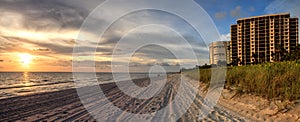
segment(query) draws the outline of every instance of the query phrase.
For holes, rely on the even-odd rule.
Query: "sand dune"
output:
[[[223,90],[223,95],[224,97],[219,100],[219,104],[226,108],[227,110],[231,110],[233,112],[239,113],[240,116],[243,116],[248,118],[254,121],[276,121],[295,122],[299,122],[300,120],[300,103],[299,101],[291,102],[285,101],[287,102],[275,101],[270,101],[266,99],[262,98],[258,96],[246,94],[239,96],[234,97],[232,98],[233,95],[235,95],[234,91]]]

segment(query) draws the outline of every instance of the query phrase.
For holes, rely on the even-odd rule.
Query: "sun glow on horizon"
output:
[[[23,66],[27,66],[32,62],[33,56],[31,54],[25,53],[20,53],[19,55],[18,53],[19,59],[19,60],[22,64]]]

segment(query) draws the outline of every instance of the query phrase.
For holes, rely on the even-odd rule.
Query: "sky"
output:
[[[152,67],[158,65],[163,67],[167,70],[174,71],[179,70],[180,62],[184,62],[186,68],[194,67],[196,63],[202,65],[209,62],[207,46],[209,42],[218,40],[206,40],[193,28],[185,21],[169,13],[160,11],[148,10],[140,11],[123,16],[113,23],[104,34],[100,41],[96,39],[99,35],[97,28],[106,25],[111,18],[121,10],[123,6],[113,6],[107,10],[98,13],[93,16],[88,16],[98,5],[104,2],[104,0],[35,0],[0,0],[0,71],[26,71],[59,72],[68,72],[72,71],[73,51],[74,46],[80,45],[78,55],[84,55],[86,62],[95,62],[96,71],[103,72],[110,72],[112,69],[111,62],[116,61],[116,68],[128,63],[131,71],[147,71]],[[292,16],[300,17],[300,10],[297,6],[300,2],[296,0],[206,0],[195,0],[208,14],[219,32],[221,40],[230,41],[230,25],[235,23],[238,18],[277,13],[290,12]],[[131,58],[127,59],[131,55],[127,55],[120,49],[115,51],[116,44],[121,39],[129,41],[119,46],[125,49],[131,49],[136,42],[145,43],[155,40],[166,40],[159,42],[163,45],[150,45],[137,48]],[[80,30],[80,28],[87,17],[91,17],[96,26],[90,26],[88,30]],[[79,32],[84,33],[86,39],[77,40]],[[86,51],[94,48],[97,47],[93,57],[90,52]],[[149,26],[139,27],[140,24],[155,24],[154,27]],[[196,15],[198,11],[189,10],[189,8],[183,8]],[[181,56],[179,60],[173,49],[175,49]],[[192,55],[191,50],[196,55],[197,61]],[[183,5],[175,5],[173,6],[179,8]],[[183,43],[186,39],[190,45]],[[206,30],[211,30],[211,28],[203,28]],[[142,39],[139,37],[147,37],[147,39]],[[160,24],[168,26],[156,26]],[[172,30],[176,30],[180,36]],[[117,53],[112,57],[114,51]],[[163,46],[169,47],[169,49],[164,48]],[[178,40],[174,42],[169,40]],[[130,4],[126,7],[131,7]]]

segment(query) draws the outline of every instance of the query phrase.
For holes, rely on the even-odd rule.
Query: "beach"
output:
[[[180,81],[182,75],[178,74],[172,74],[167,76],[167,82],[161,91],[153,97],[148,99],[138,99],[124,94],[118,87],[116,83],[105,83],[98,86],[90,86],[82,87],[77,89],[73,88],[56,91],[31,94],[2,99],[0,99],[0,122],[13,121],[98,121],[133,121],[133,118],[126,116],[126,113],[139,114],[152,114],[151,118],[142,118],[147,121],[176,121],[171,119],[173,115],[171,111],[178,111],[181,106],[177,105],[172,106],[169,111],[170,113],[166,112],[163,114],[156,114],[156,112],[171,104],[177,94]],[[205,84],[201,83],[193,102],[177,121],[181,122],[200,121],[230,121],[234,122],[239,121],[299,121],[300,110],[300,106],[299,102],[290,103],[277,101],[269,101],[260,97],[248,94],[240,95],[236,95],[236,91],[232,90],[224,89],[219,100],[217,105],[213,109],[209,109],[203,102],[206,94]],[[140,78],[132,80],[137,86],[144,87],[148,86],[151,82],[150,78]],[[99,97],[97,92],[84,94],[79,97],[77,91],[88,91],[97,87],[101,88],[105,96]],[[204,113],[203,109],[207,109],[209,113],[200,120],[199,116]],[[183,81],[191,82],[196,82],[196,81],[187,77],[183,76]],[[122,81],[121,85],[128,85],[129,81]],[[152,78],[152,80],[161,80],[163,79],[158,77],[156,78]],[[120,109],[119,111],[112,109],[112,105],[115,107]],[[80,99],[84,98],[85,107],[82,103],[83,103]],[[188,87],[184,91],[190,91]],[[90,112],[94,112],[94,116],[90,113]],[[104,100],[110,100],[108,102]]]
[[[77,0],[70,1],[62,0],[0,0],[0,122],[128,122],[253,122],[300,122],[300,49],[299,32],[300,0],[262,0],[258,1],[218,0],[207,1],[203,0]]]
[[[58,91],[34,94],[9,98],[0,100],[0,121],[71,121],[97,121],[85,108],[78,97],[76,89],[75,88]],[[131,119],[122,115],[127,112],[138,114],[154,113],[159,110],[170,104],[174,96],[176,96],[176,89],[179,84],[178,79],[180,79],[180,74],[171,74],[173,75],[168,75],[166,84],[159,94],[149,99],[138,99],[129,97],[123,93],[120,89],[117,88],[115,83],[111,83],[101,84],[100,86],[107,99],[117,107],[121,109],[124,112],[110,112],[113,114],[105,113],[101,113],[102,109],[110,108],[108,103],[102,101],[105,98],[95,97],[98,94],[87,94],[81,97],[88,98],[91,102],[87,105],[99,114],[96,116],[104,119],[98,121],[130,121]],[[200,120],[198,115],[201,114],[201,108],[205,108],[201,94],[197,94],[191,105],[185,113],[177,121],[181,121],[185,122],[190,121],[245,121],[249,120],[234,113],[222,106],[217,105],[214,109],[209,112],[207,116]],[[152,119],[145,119],[148,121],[176,121],[174,120],[168,120],[173,115],[163,114],[153,115]],[[140,86],[147,86],[149,83],[149,78],[135,79],[134,83]],[[175,111],[181,106],[176,106],[169,111]],[[81,89],[89,89],[96,86],[90,86],[88,87],[84,87]],[[124,84],[130,81],[123,81]]]
[[[299,122],[300,120],[300,102],[299,100],[291,102],[292,101],[283,101],[277,100],[271,101],[254,95],[248,94],[241,95],[235,96],[236,95],[234,91],[226,90],[227,89],[223,90],[223,96],[219,101],[219,105],[220,105],[226,108],[226,109],[236,113],[239,113],[239,116],[242,116],[254,121],[271,121],[278,122],[276,121],[295,122]]]

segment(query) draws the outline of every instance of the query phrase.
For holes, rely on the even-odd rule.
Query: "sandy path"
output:
[[[168,81],[162,90],[154,97],[147,99],[142,99],[132,98],[123,93],[114,83],[104,84],[100,85],[103,91],[110,102],[106,101],[104,96],[103,98],[97,97],[97,94],[85,94],[86,101],[86,105],[93,113],[97,113],[97,118],[107,118],[100,121],[129,121],[133,119],[129,116],[125,116],[127,111],[136,114],[152,114],[152,120],[149,118],[143,118],[149,121],[176,121],[168,119],[173,115],[168,113],[180,113],[180,104],[173,105],[163,114],[153,114],[155,112],[171,104],[171,102],[177,94],[176,90],[180,85],[178,81],[180,79],[180,75],[172,75],[168,77]],[[83,106],[80,101],[77,94],[76,89],[69,89],[55,92],[24,96],[0,100],[0,121],[51,121],[96,121]],[[201,112],[200,109],[203,105],[202,103],[203,99],[199,94],[187,111],[178,121],[244,121],[242,118],[231,115],[228,111],[215,107],[206,118],[199,120],[198,117]],[[147,86],[150,82],[150,80],[146,78],[133,81],[140,86]],[[109,103],[112,103],[121,110],[113,110]],[[184,86],[184,92],[191,93],[193,92],[188,88]],[[104,110],[112,110],[108,113],[102,112]],[[183,97],[182,100],[191,99],[187,97]],[[81,89],[89,89],[87,86]],[[123,82],[125,86],[127,82]],[[129,91],[131,86],[128,86]],[[162,80],[158,78],[157,80]]]

